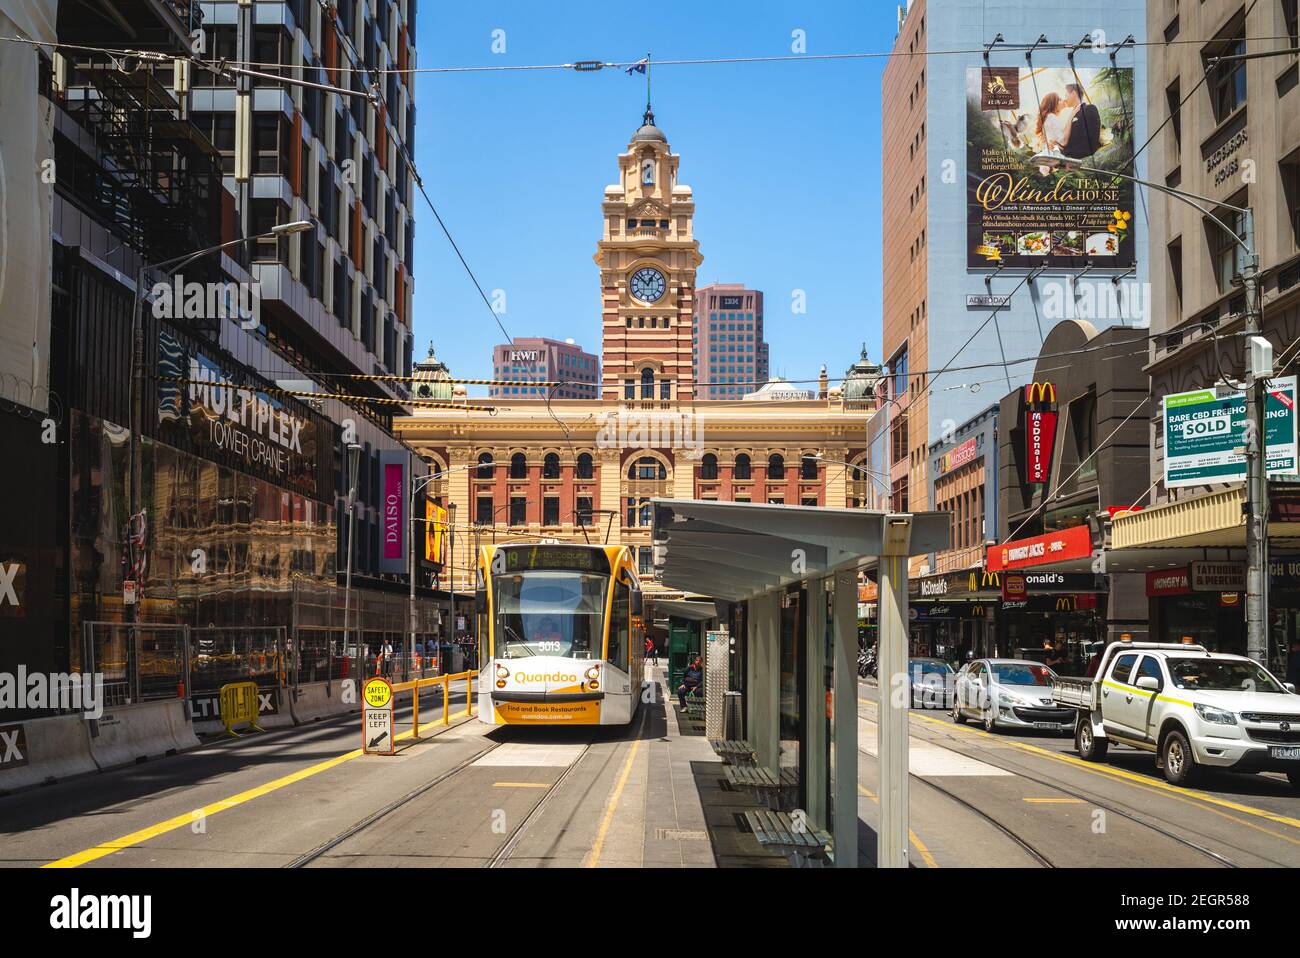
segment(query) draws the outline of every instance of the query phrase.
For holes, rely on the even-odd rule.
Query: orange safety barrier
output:
[[[467,682],[467,705],[466,714],[470,716],[474,715],[474,704],[472,683],[476,672],[466,671],[461,673],[451,674],[415,680],[393,685],[392,690],[395,694],[399,692],[412,691],[413,697],[413,725],[412,738],[419,739],[419,707],[420,689],[440,684],[443,692],[443,725],[450,725],[449,704],[450,682],[463,679]]]

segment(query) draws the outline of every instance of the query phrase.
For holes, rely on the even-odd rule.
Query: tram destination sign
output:
[[[1236,392],[1220,397],[1212,388],[1167,395],[1162,402],[1165,444],[1164,479],[1166,487],[1198,486],[1213,483],[1245,481],[1246,403],[1244,393]],[[1267,472],[1269,476],[1296,475],[1298,462],[1296,405],[1297,395],[1297,376],[1269,380],[1266,385],[1265,432]]]

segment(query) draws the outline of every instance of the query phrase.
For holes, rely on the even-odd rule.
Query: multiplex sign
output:
[[[1219,397],[1212,388],[1164,396],[1162,413],[1165,443],[1164,478],[1166,487],[1198,486],[1214,483],[1245,481],[1246,473],[1246,403],[1244,394],[1238,392]],[[1266,385],[1265,434],[1267,472],[1269,476],[1295,475],[1298,463],[1296,403],[1297,376],[1269,380]]]
[[[176,338],[161,330],[158,335],[158,364],[157,409],[160,428],[169,423],[188,424],[189,445],[197,454],[220,460],[233,459],[238,467],[260,472],[289,487],[314,496],[318,495],[316,462],[319,453],[329,441],[317,435],[316,423],[294,413],[289,406],[255,387],[235,383],[221,364],[197,351],[190,351]]]

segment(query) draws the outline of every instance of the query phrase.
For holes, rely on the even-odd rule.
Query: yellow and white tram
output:
[[[481,722],[494,725],[617,725],[630,723],[641,701],[644,659],[641,590],[630,551],[627,547],[561,543],[516,543],[482,547],[477,560],[476,631],[479,644],[478,713]]]

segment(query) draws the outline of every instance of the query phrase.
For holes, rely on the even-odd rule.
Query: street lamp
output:
[[[1081,160],[1048,150],[1033,157],[1032,164],[1052,169],[1068,168],[1101,176],[1112,176],[1171,196],[1196,209],[1230,236],[1245,252],[1240,272],[1246,300],[1246,310],[1243,333],[1248,339],[1246,354],[1246,419],[1249,424],[1245,438],[1246,474],[1246,517],[1247,589],[1246,602],[1247,654],[1262,664],[1267,662],[1267,627],[1264,595],[1267,575],[1267,536],[1268,490],[1265,460],[1264,387],[1271,370],[1254,368],[1255,344],[1262,330],[1262,309],[1259,299],[1258,257],[1254,245],[1253,213],[1251,207],[1240,207],[1118,172],[1095,169],[1084,165]],[[1239,235],[1206,206],[1230,210],[1242,216],[1243,230]],[[1267,356],[1272,350],[1259,350]]]
[[[356,443],[351,443],[346,446],[348,485],[347,501],[348,521],[347,552],[345,587],[345,612],[343,654],[347,656],[350,621],[350,602],[353,566],[356,493],[360,458],[362,447]],[[360,644],[358,640],[358,672],[356,680],[359,688],[364,676],[364,657],[360,655]]]
[[[231,247],[265,238],[297,233],[314,228],[310,221],[301,220],[275,226],[268,232],[225,242],[221,244],[152,264],[141,264],[136,272],[132,317],[132,351],[130,361],[131,410],[129,496],[128,551],[129,562],[127,574],[134,576],[139,562],[132,525],[140,511],[140,452],[143,413],[143,380],[144,326],[142,314],[145,300],[144,291],[147,273],[152,270],[170,270],[172,274],[195,260]],[[139,596],[138,591],[136,601],[128,608],[128,621],[137,621]],[[139,549],[144,549],[144,534],[141,530]]]
[[[407,655],[408,668],[414,654],[416,629],[415,592],[415,534],[417,522],[428,522],[433,521],[416,517],[415,507],[417,494],[430,483],[456,472],[479,468],[480,464],[476,462],[429,474],[411,482],[410,505],[410,529],[408,537],[408,575],[409,583],[408,616],[409,631]],[[454,562],[454,503],[449,508],[449,524],[451,528],[451,604],[450,613],[453,638],[455,633]],[[439,643],[438,665],[441,672],[441,643]]]

